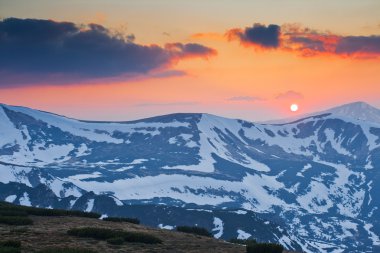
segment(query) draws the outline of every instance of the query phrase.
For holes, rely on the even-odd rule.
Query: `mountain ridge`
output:
[[[291,122],[316,115],[329,114],[333,114],[337,116],[345,117],[360,120],[367,121],[371,121],[375,123],[380,124],[380,109],[377,108],[365,102],[359,101],[336,106],[328,109],[316,112],[309,113],[298,115],[293,117],[264,121],[258,122],[265,124],[282,124]]]
[[[105,214],[129,205],[165,205],[167,209],[156,208],[161,217],[177,208],[185,208],[175,211],[183,214],[189,212],[190,217],[211,229],[224,228],[220,236],[231,236],[242,230],[254,237],[258,235],[253,226],[233,225],[238,216],[231,217],[214,210],[241,210],[248,213],[235,215],[248,215],[249,224],[257,224],[251,212],[268,220],[269,224],[278,224],[284,233],[267,234],[268,241],[276,238],[288,249],[302,249],[307,252],[369,252],[379,245],[380,224],[378,220],[380,199],[376,193],[380,189],[377,183],[380,177],[380,124],[330,114],[320,115],[285,124],[275,125],[259,124],[242,120],[229,119],[209,114],[171,114],[123,124],[115,123],[89,123],[25,109],[2,105],[0,109],[0,190],[0,198],[15,203],[85,210],[96,210]],[[177,215],[162,225],[175,224],[181,215]],[[44,199],[38,198],[38,192],[45,192],[51,197]],[[353,236],[361,239],[350,245]],[[152,226],[159,226],[158,221],[149,221]],[[200,209],[205,211],[192,211],[188,209]]]
[[[372,122],[380,124],[380,109],[377,108],[365,102],[358,101],[356,102],[352,102],[341,105],[335,106],[326,110],[318,111],[295,116],[294,117],[264,121],[255,121],[236,118],[227,117],[204,112],[189,112],[185,113],[177,112],[161,115],[152,116],[148,117],[135,119],[131,120],[109,121],[97,120],[84,120],[55,113],[43,110],[35,109],[26,106],[10,105],[4,103],[0,103],[0,106],[14,108],[14,109],[18,108],[22,110],[30,110],[57,116],[68,119],[88,123],[116,123],[123,124],[134,123],[142,121],[153,120],[170,117],[176,116],[197,115],[206,115],[218,117],[225,119],[237,120],[241,120],[253,123],[262,124],[278,124],[291,123],[295,121],[310,117],[331,113],[339,116],[362,120],[367,121],[371,121],[371,119],[365,119],[357,118],[356,114],[357,115],[363,110],[370,110],[371,113],[376,112],[376,121]],[[351,116],[345,115],[341,113],[343,110],[346,114],[355,111]]]

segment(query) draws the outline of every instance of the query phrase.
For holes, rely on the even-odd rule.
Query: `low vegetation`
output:
[[[23,211],[9,210],[1,210],[0,208],[0,216],[20,216],[24,217],[28,216],[28,213]]]
[[[113,238],[107,239],[107,243],[115,245],[122,245],[125,241],[123,237],[115,237]]]
[[[82,228],[78,228],[70,229],[67,233],[72,236],[83,237],[91,238],[99,240],[105,240],[112,244],[122,244],[125,242],[131,242],[151,244],[155,244],[162,243],[160,239],[152,235],[144,233],[119,230],[102,228],[90,227],[86,227]]]
[[[271,243],[256,243],[252,244],[247,244],[246,252],[249,253],[282,253],[284,249],[282,245]]]
[[[282,245],[277,244],[273,243],[259,243],[254,239],[230,239],[229,242],[232,243],[237,244],[246,245],[246,252],[249,253],[282,253],[284,249]]]
[[[12,225],[32,225],[33,223],[33,222],[30,218],[26,217],[18,216],[0,216],[0,222],[1,224]]]
[[[245,245],[255,244],[258,242],[254,239],[230,239],[229,242],[231,243]]]
[[[0,253],[20,253],[21,251],[21,243],[22,242],[13,240],[10,240],[6,241],[0,241]]]
[[[0,202],[0,223],[2,224],[19,226],[22,225],[33,225],[33,220],[26,216],[30,215],[43,216],[74,216],[78,217],[99,218],[101,214],[93,213],[89,213],[80,211],[72,210],[48,209],[31,207],[23,206],[19,206],[5,202]]]
[[[140,220],[136,218],[129,218],[113,217],[107,217],[102,219],[105,221],[118,222],[126,222],[134,224],[140,224]]]
[[[187,233],[198,235],[209,237],[213,237],[213,236],[207,229],[200,227],[194,226],[196,227],[184,226],[178,226],[176,229],[177,231]]]
[[[67,248],[49,248],[36,252],[39,253],[97,253],[97,251],[95,251],[87,249],[68,248]]]
[[[79,217],[94,218],[98,219],[101,215],[97,213],[90,212],[86,212],[75,210],[50,209],[31,207],[23,206],[19,206],[5,202],[0,202],[0,216],[19,216],[17,217],[30,215],[41,216],[74,216]]]

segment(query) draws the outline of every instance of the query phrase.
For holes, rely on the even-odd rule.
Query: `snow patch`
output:
[[[237,239],[240,239],[245,240],[252,236],[251,234],[244,231],[240,229],[237,230],[238,237],[237,235]]]
[[[174,226],[168,225],[159,224],[158,226],[160,229],[173,230],[174,228]]]
[[[19,200],[20,205],[27,206],[32,206],[31,203],[28,193],[25,192],[21,198]]]
[[[94,199],[90,199],[89,201],[88,199],[86,210],[84,211],[88,212],[91,212],[93,210],[94,204]]]
[[[214,235],[215,238],[219,239],[223,234],[223,225],[224,225],[222,220],[220,218],[214,217],[213,224],[214,224],[214,228],[211,230],[214,232],[216,232]]]
[[[6,202],[13,203],[16,198],[17,198],[17,195],[11,195],[5,198],[5,200]]]
[[[379,246],[380,244],[380,239],[378,235],[377,235],[373,232],[371,230],[373,227],[373,225],[368,223],[364,225],[364,227],[373,243],[373,245],[375,245]]]

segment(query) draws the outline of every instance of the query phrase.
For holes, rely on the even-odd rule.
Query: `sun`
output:
[[[294,112],[298,111],[299,108],[297,104],[291,104],[290,109],[293,113]]]

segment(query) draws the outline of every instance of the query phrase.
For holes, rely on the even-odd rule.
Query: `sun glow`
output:
[[[290,110],[293,112],[299,111],[298,110],[299,108],[297,104],[293,104],[290,106]]]

